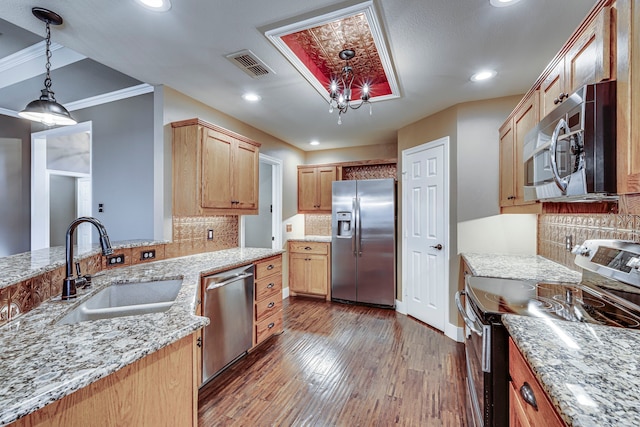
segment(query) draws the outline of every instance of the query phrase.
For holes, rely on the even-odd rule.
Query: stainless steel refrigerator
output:
[[[396,220],[396,187],[394,179],[374,179],[370,180],[337,181],[333,182],[332,213],[332,284],[331,291],[333,300],[355,302],[383,306],[394,307],[395,303],[396,276],[395,272],[396,262],[395,228]]]

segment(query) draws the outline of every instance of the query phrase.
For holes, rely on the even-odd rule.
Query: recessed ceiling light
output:
[[[316,146],[320,144],[317,140],[314,140],[310,142],[310,145]]]
[[[503,7],[510,6],[520,1],[521,0],[489,0],[491,5],[495,7]]]
[[[160,12],[164,12],[170,10],[171,6],[170,0],[135,0],[140,4],[146,8],[152,10]]]
[[[242,95],[242,97],[243,99],[250,102],[257,102],[261,100],[262,99],[261,96],[258,95],[254,93],[246,93]]]
[[[483,70],[472,75],[470,79],[470,80],[475,82],[487,80],[492,78],[496,76],[497,72],[494,70]]]

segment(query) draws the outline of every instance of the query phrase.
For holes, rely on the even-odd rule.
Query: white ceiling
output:
[[[591,0],[523,0],[511,7],[495,8],[486,0],[374,0],[400,85],[401,98],[374,103],[372,117],[366,109],[349,112],[338,126],[336,112],[330,115],[324,99],[294,68],[264,36],[264,32],[301,15],[308,17],[316,11],[324,12],[357,3],[326,0],[247,0],[229,1],[173,0],[172,9],[166,13],[147,11],[134,0],[52,0],[1,0],[0,18],[39,35],[37,42],[44,34],[44,24],[31,15],[32,6],[45,7],[58,13],[66,20],[63,26],[52,29],[52,40],[87,57],[94,69],[85,75],[85,88],[95,74],[106,74],[99,82],[110,88],[104,80],[110,76],[128,83],[164,84],[304,150],[324,149],[395,142],[397,129],[457,103],[518,94],[526,91],[595,3]],[[276,73],[260,79],[252,79],[227,60],[224,55],[249,48]],[[0,109],[22,109],[4,102],[18,92],[27,91],[25,103],[37,97],[42,85],[41,77],[3,87],[0,73]],[[17,42],[14,30],[0,30],[0,55],[6,55],[34,43],[33,34],[29,41]],[[53,88],[59,101],[63,103],[95,95],[64,92],[55,80],[65,71],[61,68],[53,74]],[[489,82],[471,83],[469,76],[482,67],[498,70],[497,78]],[[249,104],[240,97],[249,89],[262,95],[261,103]],[[94,61],[113,69],[101,73],[95,70]],[[313,138],[321,142],[316,148],[308,144]],[[126,74],[130,79],[119,77],[113,70]]]

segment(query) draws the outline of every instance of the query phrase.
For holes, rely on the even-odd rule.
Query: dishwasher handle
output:
[[[209,291],[229,284],[234,282],[248,278],[253,276],[253,273],[242,273],[244,274],[235,275],[228,279],[221,282],[215,282],[207,286],[206,291]]]

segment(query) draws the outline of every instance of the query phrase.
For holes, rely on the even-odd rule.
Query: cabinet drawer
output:
[[[258,322],[267,317],[282,309],[282,299],[280,295],[275,295],[271,298],[267,298],[259,302],[255,303],[255,318]]]
[[[324,255],[328,254],[328,248],[329,244],[321,242],[289,242],[289,251],[293,253],[321,254]]]
[[[283,320],[281,310],[262,320],[256,324],[256,344],[260,343],[270,336],[281,331],[282,329],[282,324]]]
[[[281,275],[282,269],[282,256],[277,256],[279,257],[269,259],[262,261],[256,263],[254,275],[256,280],[264,278],[275,274]]]
[[[277,276],[272,276],[262,279],[255,279],[255,301],[260,301],[272,295],[277,294],[282,300],[282,274]]]
[[[519,405],[518,405],[531,425],[564,426],[565,424],[560,418],[552,404],[531,370],[528,364],[511,338],[509,340],[509,353],[510,375],[512,379],[511,385],[515,395],[512,397],[518,399]],[[526,402],[521,394],[522,387],[528,388],[530,393],[534,396],[537,404],[537,410],[530,404]]]

